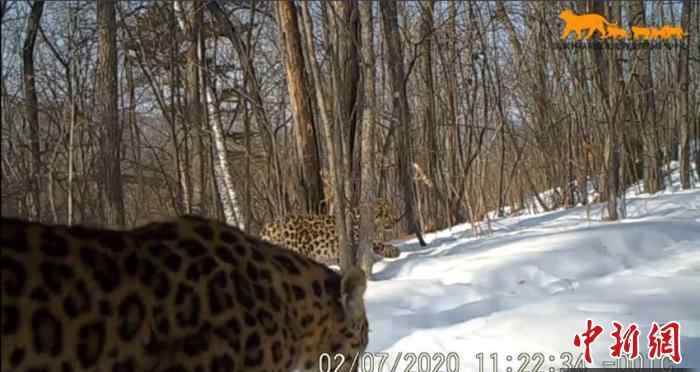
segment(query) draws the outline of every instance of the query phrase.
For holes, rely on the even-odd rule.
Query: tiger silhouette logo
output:
[[[629,33],[624,29],[620,27],[615,24],[610,24],[607,28],[607,34],[602,38],[609,39],[607,38],[620,39],[626,39],[629,35]]]
[[[683,28],[674,26],[664,25],[658,32],[659,37],[663,39],[669,39],[674,38],[681,39],[686,36],[688,36],[688,34],[684,32]]]
[[[603,16],[592,13],[577,15],[573,11],[566,9],[560,13],[559,18],[565,22],[565,26],[562,35],[562,39],[566,39],[572,32],[576,32],[576,40],[587,39],[591,39],[596,31],[603,37],[607,36],[606,26],[617,26],[608,22]],[[588,34],[584,37],[583,37],[584,30],[588,30]]]

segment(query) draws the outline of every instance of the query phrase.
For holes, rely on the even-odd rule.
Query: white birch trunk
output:
[[[207,110],[209,115],[213,139],[214,168],[215,180],[218,188],[226,223],[244,229],[244,223],[240,215],[239,205],[237,197],[230,174],[226,153],[225,142],[223,136],[220,118],[215,109],[216,102],[213,93],[217,86],[213,86],[208,88],[205,93]],[[175,1],[173,4],[180,28],[183,32],[187,32],[185,25],[184,15],[182,11],[183,7],[180,1]],[[203,61],[203,56],[200,55],[198,60]]]

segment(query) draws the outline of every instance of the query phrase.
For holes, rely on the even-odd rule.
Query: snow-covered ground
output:
[[[467,224],[427,235],[429,247],[420,247],[415,240],[400,243],[401,257],[375,264],[375,281],[370,282],[366,296],[370,328],[370,341],[367,351],[375,353],[374,366],[366,356],[361,369],[377,371],[384,352],[388,353],[382,370],[445,371],[494,371],[494,358],[500,371],[553,371],[566,366],[570,355],[575,363],[586,349],[574,346],[574,336],[585,332],[588,318],[605,329],[591,345],[592,366],[612,368],[613,320],[628,328],[633,322],[639,326],[639,352],[646,358],[649,348],[647,336],[654,321],[661,326],[673,320],[680,323],[681,366],[700,368],[700,190],[680,191],[676,173],[671,188],[655,195],[638,194],[633,187],[627,194],[627,218],[621,222],[600,222],[602,204],[592,205],[589,221],[585,207],[533,215],[505,218],[492,221],[493,234],[474,238]]]

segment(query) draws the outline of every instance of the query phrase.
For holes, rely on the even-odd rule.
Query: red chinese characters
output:
[[[615,340],[615,342],[611,347],[611,357],[618,358],[621,356],[621,351],[624,351],[630,359],[635,359],[639,354],[639,330],[637,324],[631,323],[627,330],[623,333],[624,328],[621,323],[614,321],[612,323],[615,329],[611,334]]]
[[[660,359],[668,355],[674,363],[680,363],[682,359],[680,351],[680,326],[678,322],[672,321],[660,327],[656,322],[652,322],[652,326],[648,335],[648,342],[649,350],[648,357],[651,359]]]
[[[585,354],[584,356],[587,363],[592,363],[592,360],[590,352],[590,344],[596,340],[600,335],[603,331],[603,327],[599,325],[592,326],[592,320],[588,318],[587,323],[587,328],[585,332],[580,335],[579,334],[575,335],[574,340],[574,345],[580,348],[581,344],[581,335],[583,338],[583,342],[585,346]]]
[[[661,359],[666,357],[670,358],[674,363],[679,364],[682,360],[680,344],[680,324],[676,321],[672,321],[661,326],[656,322],[652,322],[650,331],[647,336],[649,350],[647,355],[650,360]],[[636,323],[631,323],[626,329],[620,322],[612,321],[613,330],[611,336],[614,342],[610,347],[610,356],[614,358],[619,358],[625,355],[628,359],[633,360],[640,356],[639,345],[640,329]],[[574,344],[577,348],[582,346],[585,348],[584,357],[585,361],[590,364],[592,363],[592,358],[590,350],[591,344],[603,333],[604,329],[602,325],[594,325],[592,320],[588,318],[587,323],[586,331],[580,334],[576,334],[574,338]]]

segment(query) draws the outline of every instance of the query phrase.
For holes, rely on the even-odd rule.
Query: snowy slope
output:
[[[494,235],[472,238],[470,226],[462,225],[428,235],[429,247],[421,248],[415,241],[401,242],[402,256],[375,265],[376,281],[370,282],[366,297],[370,327],[369,352],[375,353],[372,367],[366,357],[360,369],[377,371],[384,351],[389,355],[382,370],[391,371],[397,359],[396,371],[406,370],[414,359],[422,360],[422,368],[417,363],[409,370],[426,371],[493,371],[493,357],[501,371],[550,371],[564,366],[569,352],[577,360],[584,349],[573,346],[574,335],[585,332],[587,318],[604,327],[604,331],[591,346],[593,366],[611,367],[612,321],[617,321],[628,327],[633,321],[640,327],[639,352],[646,357],[649,350],[647,335],[653,321],[663,324],[670,321],[679,321],[681,329],[680,347],[684,366],[700,368],[700,190],[679,191],[676,174],[669,191],[653,195],[639,195],[632,189],[627,195],[627,220],[615,223],[599,222],[602,204],[592,206],[591,221],[587,220],[585,207],[528,216],[506,218],[493,221]],[[450,351],[452,365],[438,365]],[[542,353],[530,360],[520,353]],[[420,358],[413,358],[421,352],[428,352]]]

